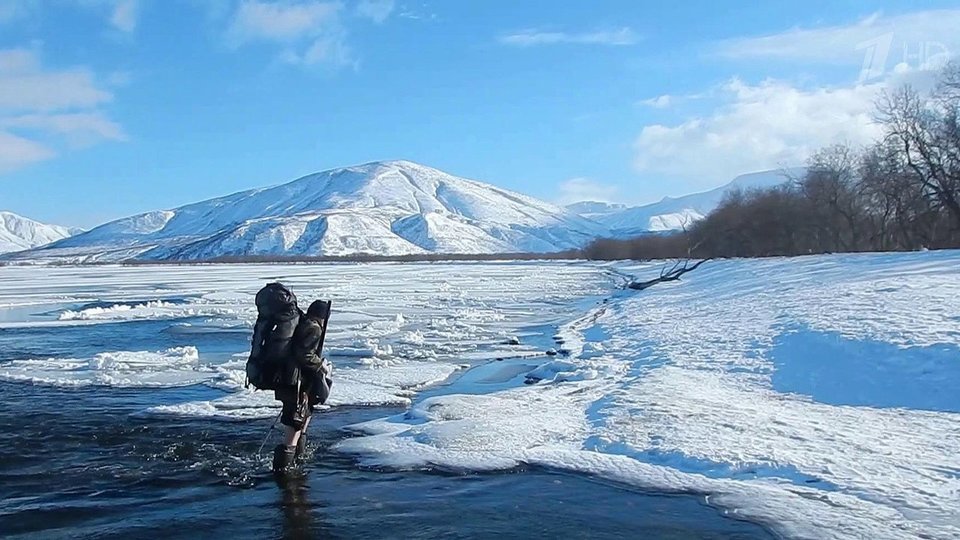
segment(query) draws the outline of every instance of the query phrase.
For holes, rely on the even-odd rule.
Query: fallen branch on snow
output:
[[[651,280],[641,282],[633,281],[627,287],[633,290],[644,290],[658,283],[673,281],[679,281],[681,276],[696,269],[711,258],[707,258],[699,261],[690,266],[690,259],[683,260],[679,260],[669,269],[665,266],[661,271],[659,277]]]

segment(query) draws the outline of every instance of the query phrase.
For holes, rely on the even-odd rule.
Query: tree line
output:
[[[908,86],[882,94],[877,103],[875,119],[883,129],[883,138],[865,149],[842,144],[821,149],[810,158],[805,174],[772,188],[730,192],[714,211],[679,234],[646,236],[627,240],[599,240],[582,250],[587,258],[761,257],[860,251],[901,251],[960,247],[960,64],[953,63],[943,67],[933,90],[924,94]]]

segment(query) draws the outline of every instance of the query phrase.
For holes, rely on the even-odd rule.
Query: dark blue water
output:
[[[324,451],[343,434],[338,427],[397,411],[378,408],[342,410],[318,415],[312,427],[312,456],[303,474],[278,483],[255,453],[269,422],[226,422],[135,419],[130,416],[147,405],[208,396],[205,388],[166,390],[68,390],[0,383],[0,483],[3,487],[0,523],[4,536],[124,538],[150,536],[194,539],[200,532],[241,538],[292,537],[380,538],[501,537],[551,538],[555,537],[758,538],[770,537],[758,526],[725,518],[697,497],[645,494],[583,478],[540,470],[516,470],[503,473],[454,475],[426,471],[410,472],[382,471],[358,468],[351,458]]]
[[[436,471],[397,471],[360,468],[352,457],[326,451],[333,443],[347,435],[342,426],[399,412],[388,408],[351,408],[319,413],[311,425],[311,456],[302,473],[278,482],[269,471],[268,452],[279,436],[275,432],[260,458],[256,454],[271,421],[226,422],[209,420],[141,417],[136,414],[149,406],[215,398],[221,391],[203,386],[170,389],[60,388],[0,382],[0,535],[7,537],[54,538],[192,538],[207,536],[234,538],[716,538],[747,539],[772,537],[762,527],[729,518],[705,504],[702,496],[644,493],[584,477],[525,468],[492,474],[458,474]],[[0,363],[22,358],[87,357],[105,350],[153,350],[195,344],[204,355],[228,354],[245,349],[248,335],[223,331],[185,336],[171,330],[171,325],[185,321],[141,321],[87,326],[0,330]]]

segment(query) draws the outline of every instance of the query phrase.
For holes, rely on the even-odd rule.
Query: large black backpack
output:
[[[248,386],[253,385],[256,389],[272,390],[297,384],[297,380],[291,380],[295,374],[291,359],[291,341],[301,315],[294,293],[280,283],[270,283],[257,292],[255,301],[258,311],[258,317],[254,327],[251,351],[246,367]]]

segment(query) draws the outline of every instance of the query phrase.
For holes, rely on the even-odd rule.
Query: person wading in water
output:
[[[284,428],[284,441],[274,448],[273,469],[274,473],[286,473],[302,458],[306,446],[306,430],[315,405],[326,403],[332,384],[332,364],[322,357],[322,348],[330,315],[331,302],[319,300],[312,303],[306,313],[299,310],[294,293],[281,284],[273,283],[261,289],[256,298],[258,318],[254,328],[251,353],[247,363],[247,381],[258,389],[273,389],[276,399],[282,403],[280,421]]]

